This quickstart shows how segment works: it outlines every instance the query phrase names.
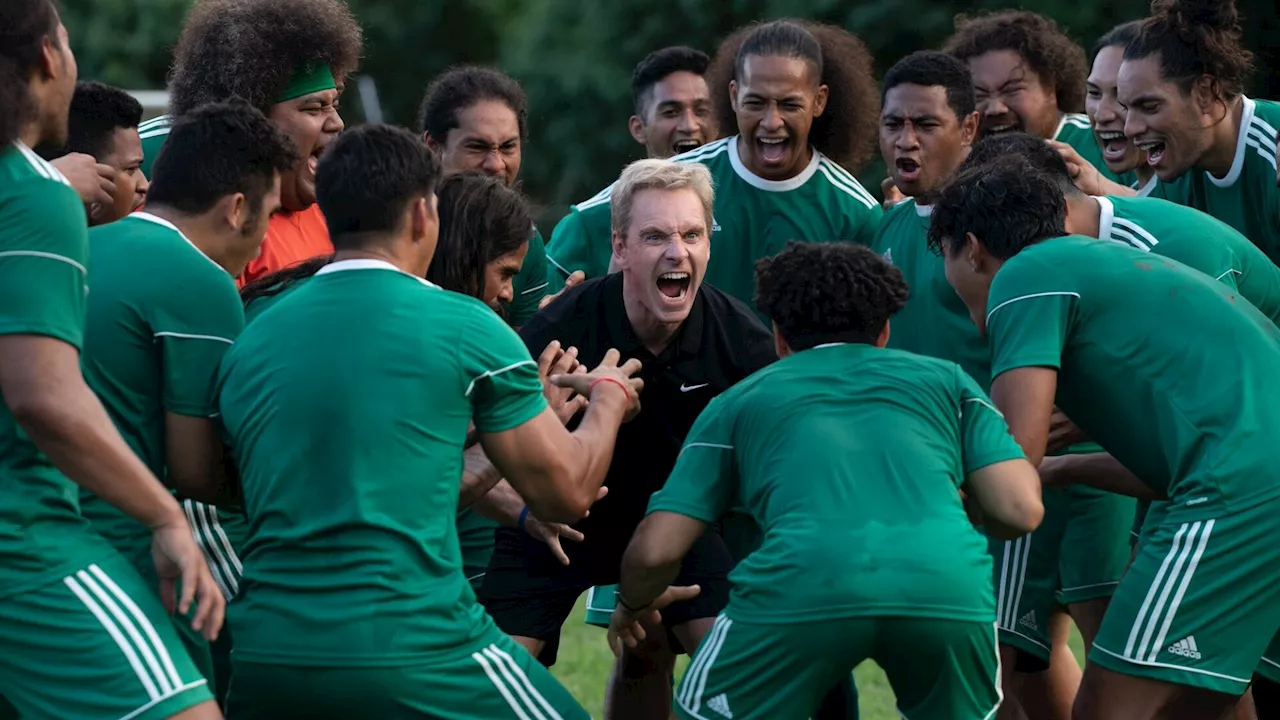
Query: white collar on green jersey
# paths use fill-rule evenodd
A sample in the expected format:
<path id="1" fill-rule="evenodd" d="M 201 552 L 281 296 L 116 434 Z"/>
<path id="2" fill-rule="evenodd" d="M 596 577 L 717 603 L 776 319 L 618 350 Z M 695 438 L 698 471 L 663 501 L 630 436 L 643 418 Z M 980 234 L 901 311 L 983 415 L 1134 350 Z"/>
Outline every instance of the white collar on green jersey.
<path id="1" fill-rule="evenodd" d="M 1115 216 L 1113 203 L 1105 196 L 1092 196 L 1094 200 L 1098 202 L 1100 208 L 1099 227 L 1099 231 L 1098 238 L 1104 240 L 1110 240 L 1112 236 L 1112 230 L 1114 223 Z"/>
<path id="2" fill-rule="evenodd" d="M 933 206 L 929 204 L 922 205 L 916 202 L 915 207 L 916 213 L 920 218 L 931 217 L 933 210 Z M 915 202 L 914 197 L 912 202 Z"/>
<path id="3" fill-rule="evenodd" d="M 197 246 L 174 225 L 170 222 L 164 219 L 144 211 L 139 211 L 131 214 L 126 218 L 134 218 L 156 224 L 166 228 L 170 230 L 176 234 L 192 248 L 204 258 L 224 272 L 227 272 L 224 268 L 206 254 Z"/>
<path id="4" fill-rule="evenodd" d="M 1206 179 L 1217 187 L 1230 187 L 1238 180 L 1241 174 L 1247 150 L 1247 142 L 1253 121 L 1256 106 L 1253 100 L 1242 95 L 1243 110 L 1239 127 L 1236 147 L 1232 165 L 1226 176 L 1219 178 L 1214 177 L 1210 172 L 1204 171 Z"/>
<path id="5" fill-rule="evenodd" d="M 830 343 L 825 343 L 813 346 L 813 347 L 809 349 L 817 349 L 824 348 L 842 346 L 850 343 L 844 342 L 832 342 Z"/>
<path id="6" fill-rule="evenodd" d="M 1159 184 L 1158 176 L 1153 173 L 1146 183 L 1139 187 L 1138 188 L 1135 180 L 1134 188 L 1137 192 L 1138 197 L 1148 197 L 1154 189 Z"/>
<path id="7" fill-rule="evenodd" d="M 26 160 L 38 175 L 70 187 L 71 183 L 56 167 L 42 158 L 19 140 L 14 140 L 13 145 Z"/>
<path id="8" fill-rule="evenodd" d="M 811 161 L 801 173 L 790 179 L 779 181 L 773 181 L 762 178 L 749 171 L 742 162 L 739 155 L 738 144 L 739 136 L 734 135 L 728 142 L 728 153 L 731 165 L 736 174 L 749 184 L 761 190 L 772 192 L 783 192 L 795 190 L 803 186 L 818 170 L 822 155 L 816 148 L 812 149 Z"/>
<path id="9" fill-rule="evenodd" d="M 406 272 L 388 262 L 375 259 L 351 259 L 329 263 L 316 272 L 316 276 L 339 272 L 361 270 L 388 270 L 404 274 L 417 280 L 428 287 L 438 288 L 438 286 L 424 279 Z"/>

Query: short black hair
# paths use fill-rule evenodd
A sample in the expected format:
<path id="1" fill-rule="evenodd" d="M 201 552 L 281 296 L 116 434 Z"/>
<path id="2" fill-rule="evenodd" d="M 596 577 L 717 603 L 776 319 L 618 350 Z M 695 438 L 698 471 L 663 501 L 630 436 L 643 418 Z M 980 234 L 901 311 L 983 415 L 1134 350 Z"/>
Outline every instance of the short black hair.
<path id="1" fill-rule="evenodd" d="M 362 30 L 343 0 L 199 0 L 188 14 L 176 47 L 169 85 L 171 111 L 177 116 L 206 103 L 226 100 L 236 95 L 245 99 L 264 113 L 276 103 L 298 70 L 327 63 L 339 85 L 356 68 L 362 49 Z"/>
<path id="2" fill-rule="evenodd" d="M 236 193 L 244 193 L 252 211 L 256 212 L 273 185 L 276 174 L 291 169 L 297 161 L 297 151 L 290 139 L 259 111 L 244 100 L 234 99 L 229 101 L 204 105 L 176 119 L 163 146 L 152 167 L 151 185 L 147 195 L 147 205 L 168 207 L 187 214 L 198 215 L 214 207 L 221 198 Z"/>
<path id="3" fill-rule="evenodd" d="M 77 83 L 70 107 L 67 142 L 60 148 L 37 148 L 38 153 L 48 161 L 70 153 L 83 153 L 100 160 L 108 152 L 112 136 L 118 128 L 136 128 L 141 120 L 143 109 L 138 100 L 124 90 L 98 82 L 84 81 Z"/>
<path id="4" fill-rule="evenodd" d="M 25 125 L 37 117 L 39 111 L 30 92 L 30 78 L 41 62 L 43 39 L 48 38 L 58 47 L 57 28 L 60 21 L 55 3 L 51 0 L 6 0 L 0 4 L 0 26 L 3 30 L 4 41 L 0 45 L 0 146 L 6 146 L 18 139 Z"/>
<path id="5" fill-rule="evenodd" d="M 869 248 L 855 243 L 793 243 L 777 255 L 757 261 L 755 267 L 757 286 L 755 299 L 759 309 L 773 321 L 792 350 L 799 351 L 832 342 L 875 343 L 889 318 L 904 306 L 909 296 L 909 288 L 901 272 Z"/>
<path id="6" fill-rule="evenodd" d="M 1202 75 L 1213 78 L 1215 92 L 1221 100 L 1231 99 L 1241 94 L 1252 69 L 1252 54 L 1241 45 L 1242 29 L 1235 0 L 1154 0 L 1151 5 L 1152 15 L 1142 22 L 1138 37 L 1127 45 L 1124 55 L 1125 60 L 1139 59 L 1158 54 L 1161 76 L 1177 83 L 1185 94 Z"/>
<path id="7" fill-rule="evenodd" d="M 779 56 L 801 59 L 815 69 L 819 84 L 827 85 L 829 92 L 825 111 L 811 125 L 809 143 L 848 172 L 856 174 L 877 151 L 881 97 L 874 76 L 871 55 L 862 40 L 841 27 L 795 19 L 785 19 L 764 23 L 755 23 L 739 29 L 724 40 L 718 48 L 707 75 L 716 120 L 721 128 L 737 128 L 737 121 L 728 90 L 730 81 L 739 79 L 747 56 Z"/>
<path id="8" fill-rule="evenodd" d="M 1091 68 L 1096 59 L 1098 54 L 1104 49 L 1109 47 L 1118 46 L 1124 49 L 1139 36 L 1142 25 L 1142 20 L 1134 20 L 1116 26 L 1100 37 L 1091 49 L 1089 56 L 1089 64 Z"/>
<path id="9" fill-rule="evenodd" d="M 687 46 L 670 46 L 651 52 L 633 69 L 631 84 L 634 115 L 643 118 L 647 113 L 647 106 L 651 99 L 653 87 L 669 76 L 677 72 L 687 72 L 701 76 L 705 74 L 710 63 L 710 59 L 705 53 Z"/>
<path id="10" fill-rule="evenodd" d="M 1072 180 L 1068 166 L 1059 152 L 1043 139 L 1023 132 L 1007 132 L 983 138 L 973 145 L 968 156 L 962 165 L 960 170 L 989 164 L 1002 157 L 1017 156 L 1026 160 L 1030 166 L 1055 182 L 1064 194 L 1077 194 L 1081 193 Z"/>
<path id="11" fill-rule="evenodd" d="M 419 132 L 429 134 L 436 142 L 444 143 L 449 132 L 459 126 L 458 114 L 483 100 L 491 100 L 501 102 L 511 109 L 516 116 L 520 136 L 522 140 L 526 137 L 527 109 L 527 99 L 524 90 L 516 80 L 501 72 L 492 68 L 470 65 L 463 65 L 448 69 L 429 84 L 421 105 L 418 126 Z"/>
<path id="12" fill-rule="evenodd" d="M 971 73 L 967 65 L 951 54 L 926 50 L 912 53 L 896 63 L 888 70 L 884 77 L 882 100 L 890 90 L 899 85 L 908 84 L 930 87 L 938 86 L 944 88 L 949 106 L 960 120 L 975 112 L 976 102 Z"/>
<path id="13" fill-rule="evenodd" d="M 1006 155 L 986 164 L 964 168 L 943 188 L 933 209 L 928 236 L 929 247 L 939 254 L 946 252 L 953 256 L 958 252 L 967 233 L 973 233 L 981 244 L 995 257 L 1005 261 L 1030 245 L 1067 234 L 1065 227 L 1065 199 L 1057 184 L 1043 173 L 1038 171 L 1023 156 Z"/>
<path id="14" fill-rule="evenodd" d="M 336 250 L 356 249 L 384 234 L 393 232 L 399 228 L 406 205 L 415 198 L 433 194 L 440 180 L 441 166 L 433 151 L 408 130 L 383 124 L 366 124 L 344 132 L 326 151 L 320 160 L 316 173 L 316 197 Z"/>
<path id="15" fill-rule="evenodd" d="M 440 232 L 436 251 L 425 278 L 447 290 L 469 295 L 478 299 L 483 295 L 486 264 L 516 250 L 531 239 L 533 228 L 528 202 L 520 192 L 507 186 L 503 179 L 476 173 L 461 173 L 444 178 L 437 191 Z"/>
<path id="16" fill-rule="evenodd" d="M 1041 82 L 1053 88 L 1060 112 L 1082 112 L 1084 108 L 1085 82 L 1088 72 L 1083 49 L 1066 35 L 1053 20 L 1033 12 L 1022 10 L 1010 10 L 977 15 L 972 17 L 962 14 L 955 17 L 956 32 L 945 43 L 944 50 L 964 61 L 993 51 L 1010 50 L 1022 57 Z"/>

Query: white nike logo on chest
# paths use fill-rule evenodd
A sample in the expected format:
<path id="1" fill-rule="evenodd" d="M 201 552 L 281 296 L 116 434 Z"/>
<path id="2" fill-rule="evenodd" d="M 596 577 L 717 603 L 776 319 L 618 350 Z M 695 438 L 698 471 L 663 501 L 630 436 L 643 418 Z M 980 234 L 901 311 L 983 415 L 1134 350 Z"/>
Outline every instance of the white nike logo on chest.
<path id="1" fill-rule="evenodd" d="M 704 384 L 692 385 L 688 385 L 682 384 L 680 390 L 685 393 L 705 387 L 709 386 L 709 383 L 702 383 Z"/>

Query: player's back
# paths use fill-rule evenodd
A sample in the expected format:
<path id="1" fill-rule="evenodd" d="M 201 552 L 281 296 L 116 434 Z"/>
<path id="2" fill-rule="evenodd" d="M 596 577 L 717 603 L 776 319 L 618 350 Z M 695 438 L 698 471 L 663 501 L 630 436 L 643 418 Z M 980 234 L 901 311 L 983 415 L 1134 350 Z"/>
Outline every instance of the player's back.
<path id="1" fill-rule="evenodd" d="M 1280 325 L 1280 269 L 1257 247 L 1231 226 L 1199 210 L 1156 198 L 1116 196 L 1095 198 L 1101 207 L 1100 237 L 1171 258 L 1237 289 L 1241 295 L 1275 323 Z"/>
<path id="2" fill-rule="evenodd" d="M 711 173 L 716 192 L 712 233 L 712 253 L 704 281 L 747 303 L 753 303 L 755 261 L 782 251 L 790 241 L 817 242 L 852 241 L 870 245 L 883 212 L 876 200 L 850 173 L 816 150 L 808 166 L 796 177 L 779 182 L 757 177 L 744 166 L 738 153 L 737 137 L 733 135 L 671 159 L 676 162 L 701 162 Z M 607 272 L 611 253 L 610 187 L 578 206 L 556 227 L 547 250 L 548 262 L 564 273 L 582 269 L 591 278 Z"/>
<path id="3" fill-rule="evenodd" d="M 1280 190 L 1276 181 L 1276 164 L 1277 130 L 1280 126 L 1280 103 L 1264 100 L 1253 100 L 1246 96 L 1234 159 L 1227 174 L 1220 178 L 1202 170 L 1193 169 L 1172 183 L 1160 182 L 1152 192 L 1153 196 L 1160 197 L 1201 210 L 1232 226 L 1265 252 L 1273 262 L 1280 264 Z"/>
<path id="4" fill-rule="evenodd" d="M 955 362 L 971 375 L 985 391 L 990 386 L 990 360 L 988 345 L 970 318 L 968 309 L 946 279 L 943 259 L 927 246 L 927 236 L 931 207 L 918 205 L 915 199 L 908 199 L 886 212 L 872 245 L 873 249 L 902 272 L 910 291 L 907 303 L 891 320 L 888 347 Z"/>
<path id="5" fill-rule="evenodd" d="M 1042 242 L 1018 253 L 999 270 L 990 289 L 986 330 L 993 347 L 993 377 L 1013 367 L 1060 365 L 1056 401 L 1069 418 L 1153 489 L 1168 492 L 1171 500 L 1212 513 L 1246 507 L 1280 494 L 1280 486 L 1271 455 L 1263 452 L 1280 433 L 1280 406 L 1259 399 L 1280 396 L 1280 329 L 1227 286 L 1176 261 L 1113 243 L 1067 236 Z"/>
<path id="6" fill-rule="evenodd" d="M 250 529 L 243 553 L 244 575 L 231 617 L 237 629 L 237 654 L 249 661 L 320 665 L 339 657 L 348 664 L 394 661 L 457 647 L 476 638 L 488 623 L 462 573 L 455 522 L 464 440 L 473 415 L 479 427 L 523 421 L 546 405 L 538 392 L 536 399 L 498 406 L 491 398 L 519 373 L 483 362 L 500 348 L 514 348 L 532 366 L 518 338 L 483 304 L 371 260 L 331 264 L 252 321 L 223 362 L 220 407 L 240 468 Z"/>
<path id="7" fill-rule="evenodd" d="M 853 344 L 814 348 L 783 359 L 745 380 L 717 401 L 732 420 L 737 500 L 764 530 L 764 544 L 741 563 L 731 577 L 736 587 L 732 606 L 739 617 L 824 616 L 906 615 L 990 621 L 994 612 L 987 540 L 968 521 L 957 492 L 968 467 L 1022 456 L 1000 419 L 1010 457 L 967 458 L 966 413 L 996 413 L 971 378 L 955 364 L 898 351 Z"/>

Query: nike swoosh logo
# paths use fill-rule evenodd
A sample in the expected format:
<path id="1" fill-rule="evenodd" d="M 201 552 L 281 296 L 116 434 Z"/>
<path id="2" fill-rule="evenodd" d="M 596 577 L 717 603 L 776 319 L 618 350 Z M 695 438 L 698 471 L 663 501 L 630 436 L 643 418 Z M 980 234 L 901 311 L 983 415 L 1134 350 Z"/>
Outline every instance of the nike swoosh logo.
<path id="1" fill-rule="evenodd" d="M 695 385 L 691 386 L 682 384 L 680 390 L 685 393 L 705 387 L 709 386 L 709 383 L 702 383 L 704 384 Z"/>

